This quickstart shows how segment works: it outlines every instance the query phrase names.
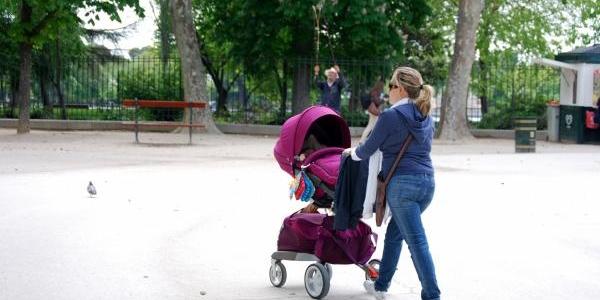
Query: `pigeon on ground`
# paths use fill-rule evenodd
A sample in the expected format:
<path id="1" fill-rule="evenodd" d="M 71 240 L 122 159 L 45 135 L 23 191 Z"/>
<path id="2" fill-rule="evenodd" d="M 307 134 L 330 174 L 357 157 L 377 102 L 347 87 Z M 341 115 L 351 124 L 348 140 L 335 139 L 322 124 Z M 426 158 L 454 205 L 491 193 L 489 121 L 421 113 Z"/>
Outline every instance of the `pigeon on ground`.
<path id="1" fill-rule="evenodd" d="M 91 181 L 90 181 L 88 186 L 87 188 L 88 194 L 89 192 L 90 197 L 94 197 L 97 194 L 95 186 L 93 185 Z"/>

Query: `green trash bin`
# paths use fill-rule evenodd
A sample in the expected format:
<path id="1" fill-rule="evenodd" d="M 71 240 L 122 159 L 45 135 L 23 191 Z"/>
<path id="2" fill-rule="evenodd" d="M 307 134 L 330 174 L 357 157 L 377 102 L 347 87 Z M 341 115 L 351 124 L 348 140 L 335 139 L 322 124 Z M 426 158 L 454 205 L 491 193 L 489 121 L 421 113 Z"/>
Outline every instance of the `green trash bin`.
<path id="1" fill-rule="evenodd" d="M 581 106 L 567 105 L 560 105 L 560 125 L 559 132 L 560 142 L 575 143 L 580 144 L 584 142 L 585 122 L 585 115 L 586 107 Z"/>
<path id="2" fill-rule="evenodd" d="M 517 117 L 514 119 L 515 137 L 515 151 L 518 153 L 524 153 L 535 152 L 536 141 L 537 127 L 537 117 Z"/>

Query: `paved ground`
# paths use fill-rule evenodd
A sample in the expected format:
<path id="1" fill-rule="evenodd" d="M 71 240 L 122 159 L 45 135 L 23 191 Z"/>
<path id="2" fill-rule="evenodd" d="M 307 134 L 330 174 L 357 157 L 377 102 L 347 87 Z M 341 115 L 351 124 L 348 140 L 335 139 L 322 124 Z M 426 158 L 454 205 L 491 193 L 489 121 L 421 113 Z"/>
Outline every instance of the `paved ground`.
<path id="1" fill-rule="evenodd" d="M 0 299 L 307 299 L 302 280 L 306 263 L 287 263 L 288 283 L 281 289 L 271 288 L 267 272 L 282 219 L 301 204 L 286 199 L 289 176 L 279 169 L 271 154 L 275 139 L 271 137 L 241 136 L 198 136 L 195 146 L 161 145 L 133 145 L 133 134 L 124 132 L 34 132 L 27 136 L 16 136 L 13 130 L 0 130 Z M 598 188 L 600 179 L 600 147 L 539 143 L 537 154 L 513 154 L 513 142 L 505 140 L 477 140 L 464 145 L 440 144 L 434 146 L 437 186 L 434 202 L 424 217 L 444 299 L 600 299 L 600 209 Z M 329 299 L 369 299 L 361 287 L 363 275 L 357 267 L 335 265 Z M 419 285 L 409 254 L 404 252 L 390 292 L 390 299 L 419 299 Z M 185 135 L 145 134 L 141 138 L 147 141 L 187 142 Z M 85 188 L 90 180 L 96 184 L 99 195 L 95 198 L 88 198 Z M 381 257 L 380 246 L 374 256 Z"/>

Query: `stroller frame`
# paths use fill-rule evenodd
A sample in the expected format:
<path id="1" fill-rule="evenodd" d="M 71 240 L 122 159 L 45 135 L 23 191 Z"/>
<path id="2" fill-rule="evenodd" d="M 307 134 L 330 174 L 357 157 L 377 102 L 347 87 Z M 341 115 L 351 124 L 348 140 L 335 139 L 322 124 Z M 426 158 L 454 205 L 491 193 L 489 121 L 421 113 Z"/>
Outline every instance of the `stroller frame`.
<path id="1" fill-rule="evenodd" d="M 306 169 L 306 173 L 319 191 L 324 192 L 317 197 L 313 197 L 313 203 L 322 208 L 330 207 L 332 201 L 335 197 L 335 188 L 331 186 L 331 177 L 328 182 L 309 171 L 309 166 L 313 163 L 310 154 L 303 163 L 298 159 L 308 136 L 313 134 L 319 143 L 327 148 L 341 148 L 342 150 L 351 146 L 351 139 L 349 127 L 343 118 L 336 112 L 330 108 L 322 106 L 311 106 L 300 113 L 288 119 L 282 126 L 279 138 L 274 149 L 274 156 L 281 169 L 292 176 L 296 176 L 296 171 Z M 332 264 L 319 258 L 311 253 L 288 251 L 277 251 L 272 253 L 269 274 L 270 281 L 273 286 L 279 288 L 285 285 L 287 277 L 287 271 L 282 261 L 299 261 L 312 262 L 306 269 L 304 279 L 304 286 L 309 296 L 314 299 L 320 299 L 328 295 L 332 273 Z M 376 259 L 372 259 L 363 265 L 358 263 L 354 264 L 364 271 L 366 280 L 375 280 L 379 275 L 379 268 L 381 261 Z M 318 150 L 312 153 L 313 160 Z"/>

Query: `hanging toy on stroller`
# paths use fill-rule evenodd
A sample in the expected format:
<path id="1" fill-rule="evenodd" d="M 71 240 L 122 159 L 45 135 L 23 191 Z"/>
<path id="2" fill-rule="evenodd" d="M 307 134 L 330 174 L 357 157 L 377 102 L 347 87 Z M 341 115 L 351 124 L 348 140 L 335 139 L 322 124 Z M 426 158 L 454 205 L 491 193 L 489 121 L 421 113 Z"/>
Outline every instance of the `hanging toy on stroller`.
<path id="1" fill-rule="evenodd" d="M 273 253 L 269 276 L 272 286 L 281 287 L 285 284 L 287 273 L 282 261 L 312 261 L 305 271 L 304 282 L 305 288 L 309 296 L 315 299 L 321 299 L 328 294 L 332 273 L 332 264 L 354 264 L 363 269 L 367 280 L 375 280 L 378 276 L 380 260 L 369 260 L 376 249 L 377 236 L 366 223 L 361 222 L 353 229 L 339 231 L 333 230 L 333 217 L 326 214 L 296 212 L 284 219 L 277 243 L 277 251 Z M 343 150 L 351 145 L 349 128 L 344 120 L 332 109 L 321 106 L 313 106 L 290 118 L 283 124 L 279 138 L 275 146 L 274 155 L 281 168 L 294 178 L 290 191 L 290 197 L 305 201 L 311 198 L 317 207 L 329 208 L 334 200 L 336 184 Z"/>

